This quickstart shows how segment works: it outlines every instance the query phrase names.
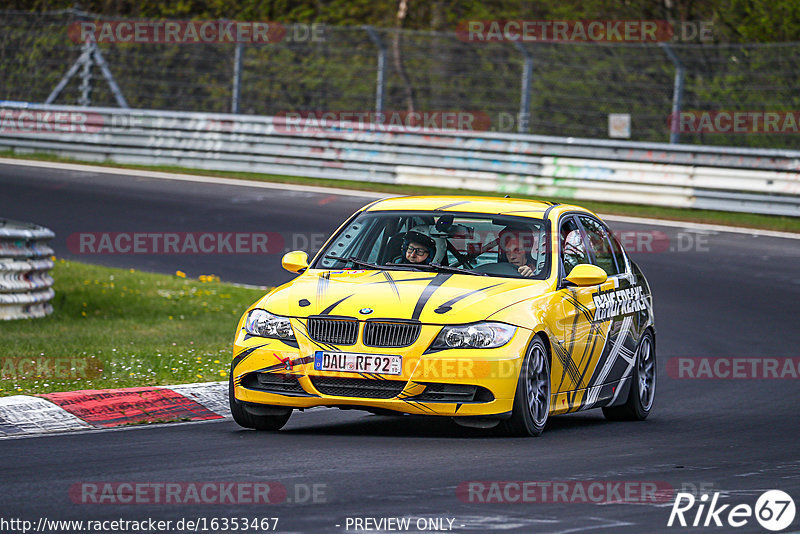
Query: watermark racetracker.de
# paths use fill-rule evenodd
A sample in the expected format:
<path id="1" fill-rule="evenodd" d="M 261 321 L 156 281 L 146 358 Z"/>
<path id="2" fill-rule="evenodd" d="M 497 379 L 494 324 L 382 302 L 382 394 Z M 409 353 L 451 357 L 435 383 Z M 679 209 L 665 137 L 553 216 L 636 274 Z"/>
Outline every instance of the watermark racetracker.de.
<path id="1" fill-rule="evenodd" d="M 457 36 L 462 41 L 475 43 L 492 42 L 507 42 L 530 43 L 543 42 L 608 43 L 612 42 L 647 43 L 680 42 L 713 42 L 713 23 L 709 21 L 685 21 L 674 23 L 664 20 L 637 20 L 592 19 L 590 20 L 466 20 L 459 23 L 456 30 Z"/>
<path id="2" fill-rule="evenodd" d="M 45 356 L 27 357 L 1 356 L 0 361 L 0 374 L 3 380 L 14 380 L 40 378 L 54 380 L 83 380 L 96 378 L 102 375 L 103 369 L 102 363 L 99 359 L 92 357 L 49 357 Z"/>
<path id="3" fill-rule="evenodd" d="M 468 503 L 544 504 L 565 503 L 577 504 L 648 503 L 662 503 L 671 501 L 674 494 L 674 488 L 669 483 L 662 481 L 586 480 L 516 481 L 485 481 L 464 481 L 456 487 L 456 494 L 459 500 Z"/>
<path id="4" fill-rule="evenodd" d="M 725 356 L 721 357 L 672 357 L 668 359 L 666 368 L 668 377 L 675 379 L 709 379 L 730 380 L 753 379 L 800 379 L 800 357 L 740 356 Z"/>
<path id="5" fill-rule="evenodd" d="M 285 24 L 273 21 L 188 20 L 94 20 L 92 21 L 77 21 L 70 24 L 67 31 L 70 40 L 76 43 L 94 42 L 107 44 L 111 43 L 156 44 L 222 44 L 227 43 L 250 44 L 265 44 L 283 42 L 322 42 L 326 41 L 324 25 L 319 23 L 305 23 Z"/>
<path id="6" fill-rule="evenodd" d="M 740 110 L 687 110 L 670 114 L 667 119 L 667 124 L 671 132 L 685 134 L 800 134 L 800 111 L 784 110 L 771 111 L 759 110 L 754 111 Z"/>
<path id="7" fill-rule="evenodd" d="M 355 128 L 361 130 L 388 131 L 409 133 L 440 130 L 485 131 L 492 130 L 492 119 L 488 113 L 480 111 L 454 110 L 423 110 L 417 111 L 387 110 L 379 112 L 372 110 L 319 110 L 317 111 L 283 111 L 278 113 L 274 122 L 276 131 L 288 134 L 308 134 L 322 132 L 332 128 Z"/>
<path id="8" fill-rule="evenodd" d="M 68 491 L 70 500 L 76 504 L 91 505 L 259 505 L 292 503 L 297 504 L 315 504 L 328 502 L 328 488 L 326 483 L 295 483 L 287 486 L 280 482 L 264 481 L 201 481 L 179 482 L 107 481 L 86 481 L 72 484 Z"/>

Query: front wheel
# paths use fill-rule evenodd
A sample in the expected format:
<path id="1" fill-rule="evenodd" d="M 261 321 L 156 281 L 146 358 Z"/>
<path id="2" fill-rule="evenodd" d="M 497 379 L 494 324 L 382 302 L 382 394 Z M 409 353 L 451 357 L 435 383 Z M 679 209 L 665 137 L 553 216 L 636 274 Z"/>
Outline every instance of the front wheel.
<path id="1" fill-rule="evenodd" d="M 643 335 L 636 352 L 636 361 L 632 375 L 632 382 L 627 400 L 624 405 L 601 408 L 607 420 L 621 421 L 625 420 L 630 421 L 646 419 L 652 408 L 654 400 L 656 381 L 656 355 L 654 338 L 651 331 L 647 330 Z"/>
<path id="2" fill-rule="evenodd" d="M 514 401 L 511 418 L 503 423 L 506 431 L 511 435 L 520 436 L 538 436 L 543 432 L 549 416 L 550 406 L 550 369 L 547 349 L 542 338 L 536 335 L 529 346 L 520 371 Z"/>
<path id="3" fill-rule="evenodd" d="M 291 415 L 292 410 L 288 407 L 284 413 L 276 407 L 264 406 L 264 411 L 274 411 L 278 414 L 260 415 L 248 410 L 236 401 L 234 393 L 233 376 L 232 371 L 229 378 L 229 402 L 230 408 L 234 421 L 241 426 L 245 428 L 250 428 L 258 430 L 265 430 L 276 431 L 282 428 L 288 421 Z M 256 411 L 257 407 L 252 409 Z"/>

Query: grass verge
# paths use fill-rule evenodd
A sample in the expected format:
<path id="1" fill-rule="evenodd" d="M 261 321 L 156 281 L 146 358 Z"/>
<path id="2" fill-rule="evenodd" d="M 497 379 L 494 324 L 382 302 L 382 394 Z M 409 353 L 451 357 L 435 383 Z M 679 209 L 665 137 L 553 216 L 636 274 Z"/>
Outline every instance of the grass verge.
<path id="1" fill-rule="evenodd" d="M 226 380 L 230 363 L 233 338 L 238 320 L 245 309 L 264 294 L 263 290 L 243 288 L 221 282 L 215 276 L 203 276 L 199 281 L 180 277 L 90 265 L 58 259 L 52 273 L 56 281 L 53 314 L 43 319 L 0 321 L 0 366 L 2 373 L 0 396 L 92 389 L 159 385 Z"/>
<path id="2" fill-rule="evenodd" d="M 371 183 L 356 181 L 311 178 L 230 171 L 213 171 L 171 166 L 124 165 L 111 162 L 92 162 L 39 153 L 20 155 L 8 150 L 0 152 L 0 157 L 96 165 L 100 166 L 232 178 L 278 183 L 286 183 L 319 186 L 407 195 L 466 194 L 478 194 L 486 196 L 502 196 L 510 194 L 517 198 L 533 198 L 540 199 L 543 197 L 512 191 L 490 192 L 427 186 L 419 186 Z M 714 224 L 800 233 L 800 218 L 792 217 L 707 210 L 700 210 L 591 201 L 577 201 L 570 199 L 552 197 L 544 199 L 565 203 L 577 203 L 596 212 L 600 213 Z"/>

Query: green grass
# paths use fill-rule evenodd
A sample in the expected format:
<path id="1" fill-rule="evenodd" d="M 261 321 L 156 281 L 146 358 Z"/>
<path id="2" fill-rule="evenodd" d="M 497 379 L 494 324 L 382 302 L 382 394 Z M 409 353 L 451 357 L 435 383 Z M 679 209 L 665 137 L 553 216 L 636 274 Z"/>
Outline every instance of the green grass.
<path id="1" fill-rule="evenodd" d="M 124 168 L 242 179 L 278 183 L 287 183 L 379 192 L 407 195 L 456 194 L 478 194 L 488 196 L 503 196 L 508 193 L 517 198 L 543 198 L 509 191 L 497 192 L 476 191 L 439 187 L 386 184 L 344 180 L 308 178 L 243 172 L 202 170 L 171 166 L 123 165 L 110 162 L 89 162 L 40 153 L 19 155 L 11 151 L 0 151 L 0 157 L 89 164 L 110 167 Z M 779 216 L 707 210 L 700 210 L 590 201 L 577 201 L 570 199 L 553 197 L 544 199 L 566 203 L 575 203 L 599 213 L 695 222 L 800 233 L 800 218 L 796 217 Z"/>
<path id="2" fill-rule="evenodd" d="M 159 385 L 226 380 L 237 322 L 244 310 L 266 292 L 222 283 L 212 275 L 200 277 L 203 281 L 173 276 L 97 266 L 57 259 L 53 272 L 56 292 L 53 314 L 43 319 L 0 321 L 0 362 L 2 369 L 0 396 L 92 389 Z M 29 358 L 34 364 L 19 364 Z"/>

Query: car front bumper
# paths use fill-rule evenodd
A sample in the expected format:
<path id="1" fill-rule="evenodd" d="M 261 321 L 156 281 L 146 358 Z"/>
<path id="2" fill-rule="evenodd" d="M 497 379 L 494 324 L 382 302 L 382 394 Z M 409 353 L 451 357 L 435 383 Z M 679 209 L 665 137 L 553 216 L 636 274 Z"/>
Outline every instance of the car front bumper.
<path id="1" fill-rule="evenodd" d="M 280 340 L 248 336 L 240 329 L 235 342 L 232 372 L 235 399 L 244 404 L 308 408 L 319 406 L 372 409 L 424 415 L 459 416 L 504 416 L 511 412 L 522 359 L 531 336 L 531 331 L 520 328 L 506 345 L 493 349 L 453 349 L 437 351 L 426 351 L 442 326 L 424 325 L 420 336 L 412 346 L 400 348 L 377 348 L 360 345 L 330 347 L 324 349 L 342 352 L 374 354 L 398 354 L 403 357 L 401 375 L 380 375 L 360 373 L 321 371 L 314 369 L 314 353 L 321 348 L 307 339 L 300 339 L 296 348 Z"/>

